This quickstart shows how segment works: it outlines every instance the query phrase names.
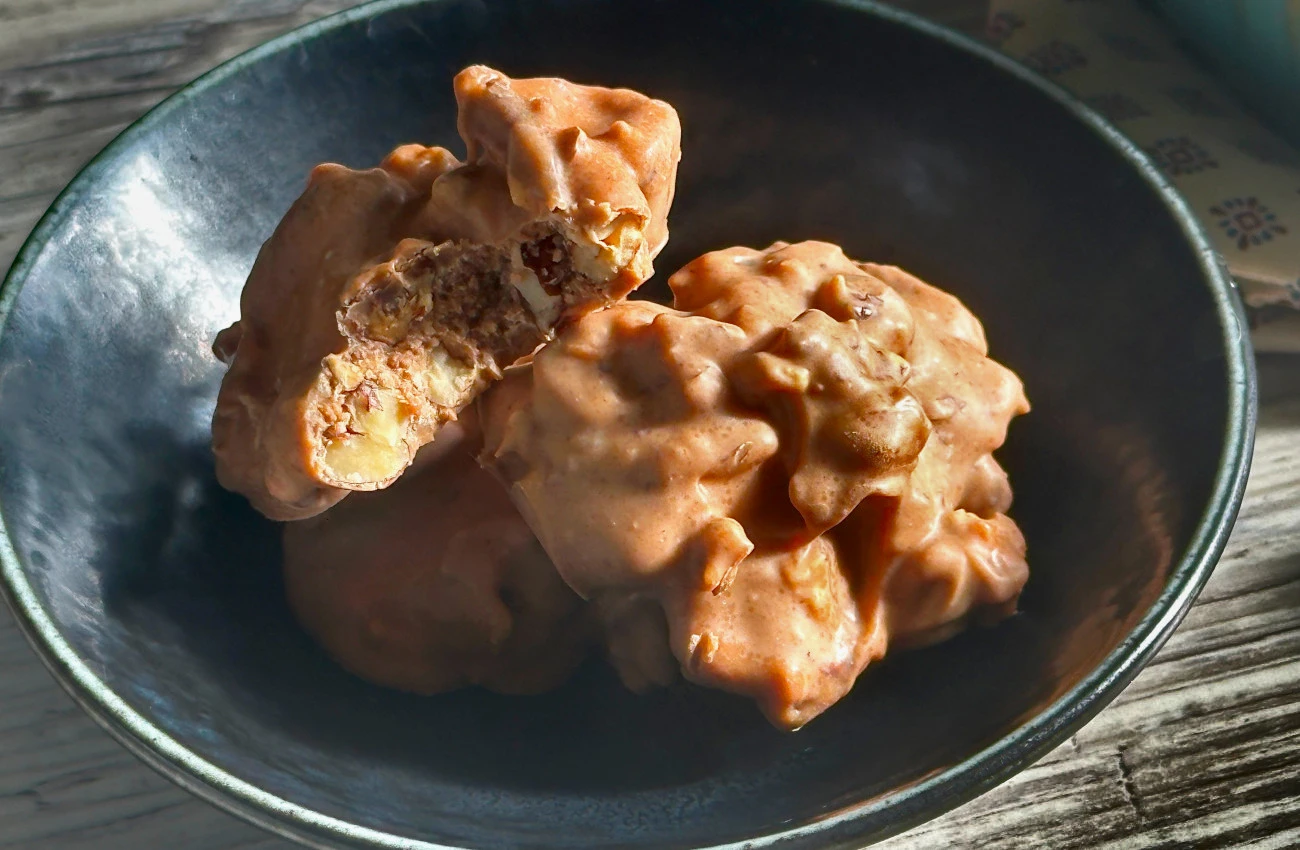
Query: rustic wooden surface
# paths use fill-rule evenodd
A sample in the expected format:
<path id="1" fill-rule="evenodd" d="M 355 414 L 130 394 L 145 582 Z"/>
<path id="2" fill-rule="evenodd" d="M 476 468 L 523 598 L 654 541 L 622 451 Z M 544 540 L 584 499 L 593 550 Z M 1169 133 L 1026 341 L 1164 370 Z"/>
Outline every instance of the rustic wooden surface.
<path id="1" fill-rule="evenodd" d="M 1280 848 L 1300 846 L 1300 367 L 1300 359 L 1270 357 L 1261 362 L 1264 402 L 1252 477 L 1244 507 L 1225 558 L 1188 618 L 1153 663 L 1120 698 L 1066 744 L 992 793 L 883 845 L 894 850 L 927 848 L 1222 847 Z M 131 121 L 167 94 L 217 63 L 273 35 L 347 5 L 349 0 L 0 0 L 0 270 L 7 266 L 42 211 L 82 164 Z M 289 846 L 190 797 L 140 764 L 94 725 L 54 683 L 15 629 L 8 611 L 0 609 L 0 848 L 128 850 L 288 850 Z M 979 25 L 978 0 L 899 0 L 960 28 Z"/>

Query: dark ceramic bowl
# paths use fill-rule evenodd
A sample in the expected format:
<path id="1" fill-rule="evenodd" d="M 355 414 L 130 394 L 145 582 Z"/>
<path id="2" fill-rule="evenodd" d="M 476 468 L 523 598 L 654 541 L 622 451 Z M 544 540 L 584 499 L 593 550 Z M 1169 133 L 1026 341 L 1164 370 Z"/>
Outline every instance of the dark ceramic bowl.
<path id="1" fill-rule="evenodd" d="M 322 847 L 843 847 L 881 837 L 940 813 L 1001 781 L 1066 738 L 1134 677 L 1180 620 L 1220 554 L 1242 495 L 1253 432 L 1253 365 L 1233 288 L 1184 204 L 1133 147 L 1087 110 L 992 51 L 930 25 L 861 1 L 758 3 L 747 0 L 434 0 L 377 3 L 292 33 L 222 67 L 152 112 L 100 155 L 57 201 L 22 251 L 4 286 L 0 368 L 0 495 L 6 536 L 0 549 L 5 589 L 24 629 L 57 677 L 98 721 L 150 764 L 202 797 L 265 827 Z M 214 333 L 237 315 L 237 295 L 257 249 L 319 160 L 369 165 L 401 141 L 456 142 L 450 76 L 469 62 L 638 88 L 675 103 L 686 128 L 681 176 L 664 271 L 708 249 L 815 237 L 841 242 L 852 256 L 902 264 L 958 293 L 984 318 L 995 355 L 1023 375 L 1036 410 L 1015 425 L 1005 451 L 1034 572 L 1017 618 L 872 668 L 851 696 L 796 735 L 773 731 L 747 702 L 692 687 L 634 698 L 596 663 L 558 693 L 525 700 L 472 691 L 421 699 L 371 687 L 337 669 L 294 625 L 281 595 L 276 529 L 214 483 L 207 428 L 221 369 L 207 350 Z"/>

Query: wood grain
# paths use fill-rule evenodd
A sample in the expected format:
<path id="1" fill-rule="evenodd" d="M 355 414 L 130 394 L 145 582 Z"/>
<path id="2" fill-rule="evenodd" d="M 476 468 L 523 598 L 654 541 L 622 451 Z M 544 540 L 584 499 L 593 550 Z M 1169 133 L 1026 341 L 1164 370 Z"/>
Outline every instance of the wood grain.
<path id="1" fill-rule="evenodd" d="M 1227 553 L 1188 617 L 1154 661 L 1117 700 L 1060 749 L 989 794 L 884 846 L 896 850 L 942 846 L 1018 847 L 1145 847 L 1226 846 L 1283 847 L 1300 845 L 1300 499 L 1300 401 L 1282 398 L 1264 406 L 1248 495 Z"/>
<path id="2" fill-rule="evenodd" d="M 894 850 L 946 847 L 1017 848 L 1300 847 L 1300 367 L 1300 359 L 1272 355 L 1261 362 L 1264 402 L 1254 466 L 1243 511 L 1224 559 L 1184 624 L 1134 684 L 1069 742 L 991 793 L 881 846 Z M 346 0 L 279 0 L 221 3 L 216 0 L 0 0 L 0 234 L 0 267 L 5 269 L 42 211 L 82 165 L 115 134 L 166 95 L 219 62 L 282 31 L 351 4 Z M 53 682 L 19 635 L 7 611 L 0 612 L 0 848 L 57 848 L 61 850 L 288 850 L 288 846 L 190 797 L 142 766 L 93 724 Z M 959 28 L 976 29 L 983 16 L 980 0 L 914 0 L 904 4 Z"/>

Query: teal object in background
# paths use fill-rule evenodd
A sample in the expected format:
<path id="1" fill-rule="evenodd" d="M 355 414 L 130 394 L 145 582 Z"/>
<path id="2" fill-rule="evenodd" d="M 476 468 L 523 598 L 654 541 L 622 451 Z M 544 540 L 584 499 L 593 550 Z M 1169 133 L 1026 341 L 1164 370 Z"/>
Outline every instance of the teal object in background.
<path id="1" fill-rule="evenodd" d="M 1238 94 L 1259 113 L 1261 118 L 1300 147 L 1300 3 L 1295 0 L 1154 0 L 1154 4 L 1203 57 L 1211 62 Z"/>

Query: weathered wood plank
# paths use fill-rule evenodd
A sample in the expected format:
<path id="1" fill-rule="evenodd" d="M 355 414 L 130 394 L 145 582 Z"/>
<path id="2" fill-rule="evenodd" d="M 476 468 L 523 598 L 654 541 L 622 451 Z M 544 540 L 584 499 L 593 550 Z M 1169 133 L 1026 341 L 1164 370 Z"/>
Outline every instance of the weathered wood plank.
<path id="1" fill-rule="evenodd" d="M 1083 848 L 1098 846 L 1131 847 L 1228 846 L 1285 847 L 1300 830 L 1300 500 L 1295 499 L 1300 478 L 1300 404 L 1274 401 L 1263 412 L 1253 474 L 1242 513 L 1224 559 L 1186 620 L 1154 661 L 1112 705 L 1048 758 L 976 801 L 884 845 L 892 850 L 946 846 Z"/>
<path id="2" fill-rule="evenodd" d="M 0 71 L 0 268 L 7 268 L 22 241 L 56 194 L 105 143 L 167 94 L 219 62 L 293 26 L 352 4 L 348 2 L 285 2 L 220 4 L 209 0 L 168 0 L 146 4 L 117 0 L 69 3 L 12 1 L 0 6 L 0 56 L 9 69 Z M 0 677 L 5 693 L 0 702 L 0 848 L 183 848 L 199 850 L 284 850 L 288 845 L 190 797 L 145 767 L 102 732 L 57 687 L 16 630 L 7 611 L 0 611 Z M 13 39 L 18 38 L 37 49 L 12 51 Z"/>
<path id="3" fill-rule="evenodd" d="M 91 157 L 132 121 L 170 93 L 217 64 L 292 27 L 355 4 L 355 0 L 282 0 L 220 4 L 204 0 L 170 0 L 162 5 L 96 0 L 82 11 L 79 3 L 53 2 L 24 2 L 0 12 L 0 22 L 11 20 L 0 32 L 9 33 L 31 26 L 37 36 L 67 24 L 61 11 L 84 12 L 82 38 L 26 64 L 13 62 L 0 36 L 0 54 L 9 60 L 0 72 L 0 227 L 0 265 L 7 268 L 23 239 L 57 193 Z M 124 21 L 137 20 L 135 27 L 122 27 Z"/>
<path id="4" fill-rule="evenodd" d="M 84 850 L 111 848 L 199 848 L 203 850 L 284 850 L 288 845 L 193 799 L 144 766 L 92 723 L 54 683 L 19 634 L 7 610 L 0 612 L 0 680 L 5 692 L 0 704 L 0 848 L 78 848 Z"/>
<path id="5" fill-rule="evenodd" d="M 346 6 L 356 5 L 356 0 L 228 0 L 152 0 L 148 4 L 129 0 L 9 0 L 0 6 L 0 56 L 5 66 L 36 62 L 45 63 L 128 51 L 158 40 L 154 25 L 168 26 L 197 24 L 211 26 L 232 24 L 241 43 L 256 44 L 265 34 L 256 32 L 256 24 L 265 23 L 272 30 L 283 31 Z"/>

